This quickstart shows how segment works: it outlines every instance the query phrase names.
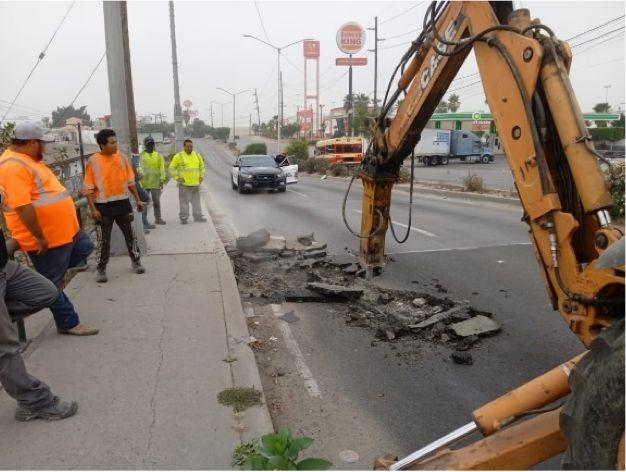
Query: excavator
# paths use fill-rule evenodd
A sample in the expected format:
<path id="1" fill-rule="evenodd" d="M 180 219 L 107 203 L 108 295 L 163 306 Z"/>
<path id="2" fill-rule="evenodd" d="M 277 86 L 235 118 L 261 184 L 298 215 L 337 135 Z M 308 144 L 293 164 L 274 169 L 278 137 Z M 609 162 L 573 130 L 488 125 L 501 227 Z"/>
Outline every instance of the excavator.
<path id="1" fill-rule="evenodd" d="M 462 469 L 525 469 L 561 454 L 564 469 L 624 469 L 624 232 L 611 221 L 612 196 L 568 76 L 573 58 L 571 47 L 538 19 L 532 19 L 528 9 L 515 9 L 510 1 L 431 2 L 425 14 L 422 31 L 403 56 L 390 81 L 381 110 L 371 124 L 372 139 L 358 174 L 363 186 L 360 238 L 360 261 L 372 270 L 385 265 L 385 237 L 389 226 L 396 237 L 389 214 L 393 184 L 397 182 L 403 161 L 413 155 L 420 134 L 470 52 L 474 51 L 486 99 L 495 122 L 520 199 L 530 239 L 552 305 L 585 347 L 583 353 L 473 411 L 470 422 L 400 460 L 390 454 L 378 458 L 374 468 L 383 470 Z M 411 161 L 411 182 L 415 162 Z"/>

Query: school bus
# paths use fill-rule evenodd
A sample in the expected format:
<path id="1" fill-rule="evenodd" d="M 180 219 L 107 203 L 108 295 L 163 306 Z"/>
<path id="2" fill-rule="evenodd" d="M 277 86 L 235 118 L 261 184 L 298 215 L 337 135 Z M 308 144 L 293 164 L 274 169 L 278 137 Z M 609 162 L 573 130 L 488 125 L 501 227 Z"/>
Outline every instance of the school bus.
<path id="1" fill-rule="evenodd" d="M 362 160 L 364 143 L 362 138 L 358 137 L 341 137 L 331 139 L 321 140 L 316 143 L 314 154 L 315 158 L 320 159 L 325 159 L 331 164 L 360 164 Z"/>

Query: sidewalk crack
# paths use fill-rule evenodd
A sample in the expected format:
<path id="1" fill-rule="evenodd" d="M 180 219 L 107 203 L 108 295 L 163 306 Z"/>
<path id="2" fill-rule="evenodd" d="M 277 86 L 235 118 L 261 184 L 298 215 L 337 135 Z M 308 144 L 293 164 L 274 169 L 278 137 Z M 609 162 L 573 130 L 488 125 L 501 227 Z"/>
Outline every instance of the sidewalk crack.
<path id="1" fill-rule="evenodd" d="M 177 273 L 170 281 L 167 288 L 164 293 L 164 298 L 162 303 L 160 304 L 162 312 L 160 320 L 161 331 L 158 342 L 158 361 L 156 371 L 155 380 L 151 397 L 149 404 L 152 418 L 149 427 L 149 432 L 147 444 L 142 463 L 144 469 L 147 469 L 147 462 L 152 446 L 154 430 L 157 418 L 156 405 L 156 396 L 159 388 L 161 371 L 164 359 L 163 342 L 166 329 L 166 311 L 165 307 L 171 290 L 179 278 Z"/>

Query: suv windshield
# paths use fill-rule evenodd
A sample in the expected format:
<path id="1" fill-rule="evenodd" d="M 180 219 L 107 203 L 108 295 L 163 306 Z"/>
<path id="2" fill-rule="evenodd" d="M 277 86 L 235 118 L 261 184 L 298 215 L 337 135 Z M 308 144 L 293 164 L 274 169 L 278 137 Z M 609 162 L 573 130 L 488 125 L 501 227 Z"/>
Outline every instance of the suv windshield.
<path id="1" fill-rule="evenodd" d="M 250 156 L 248 157 L 242 157 L 240 163 L 241 167 L 277 167 L 275 161 L 269 156 Z"/>

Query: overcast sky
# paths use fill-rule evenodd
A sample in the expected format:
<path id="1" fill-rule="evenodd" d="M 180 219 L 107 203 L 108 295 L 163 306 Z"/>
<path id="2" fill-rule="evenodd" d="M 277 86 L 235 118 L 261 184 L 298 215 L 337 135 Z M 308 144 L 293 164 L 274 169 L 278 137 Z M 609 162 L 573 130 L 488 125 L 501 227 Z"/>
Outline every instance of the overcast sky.
<path id="1" fill-rule="evenodd" d="M 253 2 L 176 1 L 175 5 L 181 98 L 190 100 L 202 119 L 209 122 L 210 101 L 229 102 L 230 97 L 216 88 L 221 87 L 234 91 L 257 88 L 262 122 L 277 113 L 276 53 L 269 47 L 241 36 L 247 32 L 280 46 L 306 37 L 321 40 L 320 79 L 320 100 L 327 108 L 340 106 L 348 88 L 346 69 L 334 65 L 335 58 L 342 56 L 335 43 L 336 30 L 346 21 L 355 21 L 366 27 L 373 26 L 374 16 L 379 17 L 379 37 L 388 39 L 379 46 L 379 98 L 408 42 L 417 35 L 428 2 L 404 1 L 351 2 L 265 1 Z M 571 41 L 575 53 L 571 79 L 583 111 L 590 111 L 594 104 L 605 100 L 607 84 L 609 101 L 615 110 L 624 104 L 624 1 L 564 2 L 525 1 L 515 3 L 529 9 L 563 39 L 587 32 Z M 94 68 L 105 49 L 102 1 L 76 3 L 22 93 L 9 117 L 49 115 L 55 107 L 69 104 Z M 129 31 L 136 111 L 141 115 L 163 112 L 171 122 L 173 111 L 173 89 L 168 2 L 135 1 L 128 4 Z M 70 2 L 0 2 L 0 63 L 3 69 L 0 84 L 0 118 L 17 92 L 70 5 Z M 293 116 L 303 100 L 303 68 L 302 45 L 294 45 L 283 52 L 282 66 L 284 85 L 285 116 Z M 461 112 L 486 110 L 475 64 L 471 55 L 457 76 L 470 76 L 456 81 L 450 86 L 461 98 Z M 74 105 L 86 105 L 92 118 L 110 113 L 106 62 L 103 62 Z M 354 91 L 372 94 L 374 78 L 373 53 L 368 53 L 368 66 L 355 68 Z M 237 126 L 245 126 L 254 110 L 252 94 L 244 93 L 237 98 Z M 224 106 L 224 121 L 227 126 L 232 122 L 232 104 Z M 216 127 L 220 124 L 220 106 L 214 105 Z M 620 20 L 593 31 L 588 30 L 621 16 Z M 367 48 L 373 48 L 373 32 L 368 31 Z"/>

